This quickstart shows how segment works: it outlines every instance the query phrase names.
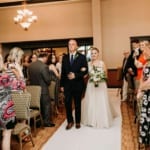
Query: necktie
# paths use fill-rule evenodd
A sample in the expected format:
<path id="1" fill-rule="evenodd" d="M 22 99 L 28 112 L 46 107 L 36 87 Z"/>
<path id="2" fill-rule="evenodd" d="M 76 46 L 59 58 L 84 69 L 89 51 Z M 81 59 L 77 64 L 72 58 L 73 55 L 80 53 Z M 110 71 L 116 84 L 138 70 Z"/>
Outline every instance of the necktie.
<path id="1" fill-rule="evenodd" d="M 73 59 L 73 55 L 72 53 L 70 60 L 70 64 L 72 65 L 74 60 Z"/>

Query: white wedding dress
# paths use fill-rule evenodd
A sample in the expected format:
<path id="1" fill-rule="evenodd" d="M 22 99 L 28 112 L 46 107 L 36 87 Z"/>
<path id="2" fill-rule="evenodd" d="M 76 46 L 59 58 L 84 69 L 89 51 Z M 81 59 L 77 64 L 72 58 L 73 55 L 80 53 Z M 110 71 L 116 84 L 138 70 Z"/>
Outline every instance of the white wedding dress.
<path id="1" fill-rule="evenodd" d="M 81 116 L 81 123 L 84 125 L 91 126 L 97 128 L 108 128 L 112 125 L 113 117 L 110 105 L 108 94 L 107 86 L 105 80 L 104 82 L 100 82 L 98 87 L 95 87 L 93 82 L 90 82 L 88 81 L 86 90 L 84 98 L 82 101 Z M 103 61 L 99 61 L 98 66 L 104 68 L 104 64 Z M 91 72 L 93 68 L 91 63 L 90 61 L 88 65 L 89 69 L 89 72 Z"/>

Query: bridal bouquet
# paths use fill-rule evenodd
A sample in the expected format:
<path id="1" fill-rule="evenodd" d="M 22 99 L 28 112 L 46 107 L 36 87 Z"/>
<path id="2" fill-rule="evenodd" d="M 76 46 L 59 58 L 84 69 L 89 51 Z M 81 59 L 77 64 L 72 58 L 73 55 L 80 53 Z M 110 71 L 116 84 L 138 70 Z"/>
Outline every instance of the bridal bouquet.
<path id="1" fill-rule="evenodd" d="M 106 75 L 103 68 L 101 67 L 93 66 L 93 68 L 91 72 L 89 74 L 90 78 L 89 81 L 94 83 L 94 86 L 97 87 L 99 86 L 99 82 L 101 82 L 106 81 L 107 77 L 106 79 Z"/>

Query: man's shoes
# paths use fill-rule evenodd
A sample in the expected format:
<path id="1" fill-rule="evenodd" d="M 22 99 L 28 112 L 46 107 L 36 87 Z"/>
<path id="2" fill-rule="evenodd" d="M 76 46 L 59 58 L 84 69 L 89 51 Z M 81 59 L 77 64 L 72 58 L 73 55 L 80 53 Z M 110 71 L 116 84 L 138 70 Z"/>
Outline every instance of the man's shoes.
<path id="1" fill-rule="evenodd" d="M 79 129 L 81 127 L 80 124 L 81 123 L 76 123 L 76 129 Z"/>
<path id="2" fill-rule="evenodd" d="M 72 128 L 74 124 L 75 123 L 71 122 L 67 124 L 69 125 L 66 126 L 66 130 L 68 130 Z"/>
<path id="3" fill-rule="evenodd" d="M 56 125 L 52 123 L 47 123 L 43 125 L 45 126 L 43 127 L 54 127 Z"/>

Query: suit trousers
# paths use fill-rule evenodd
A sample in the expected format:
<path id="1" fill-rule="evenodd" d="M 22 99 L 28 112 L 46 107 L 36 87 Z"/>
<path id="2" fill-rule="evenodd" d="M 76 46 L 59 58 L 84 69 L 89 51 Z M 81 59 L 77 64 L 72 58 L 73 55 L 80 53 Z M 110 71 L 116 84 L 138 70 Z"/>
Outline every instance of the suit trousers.
<path id="1" fill-rule="evenodd" d="M 67 122 L 70 123 L 74 121 L 72 113 L 72 101 L 74 101 L 75 111 L 75 121 L 76 123 L 80 123 L 81 117 L 81 102 L 82 92 L 77 92 L 69 91 L 71 92 L 67 91 L 69 92 L 65 93 L 65 104 L 66 110 Z"/>
<path id="2" fill-rule="evenodd" d="M 40 99 L 41 107 L 41 111 L 44 123 L 45 124 L 49 124 L 50 122 L 50 98 L 49 94 L 41 94 L 41 101 Z"/>

